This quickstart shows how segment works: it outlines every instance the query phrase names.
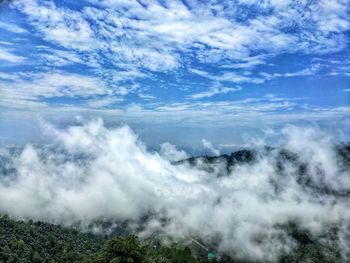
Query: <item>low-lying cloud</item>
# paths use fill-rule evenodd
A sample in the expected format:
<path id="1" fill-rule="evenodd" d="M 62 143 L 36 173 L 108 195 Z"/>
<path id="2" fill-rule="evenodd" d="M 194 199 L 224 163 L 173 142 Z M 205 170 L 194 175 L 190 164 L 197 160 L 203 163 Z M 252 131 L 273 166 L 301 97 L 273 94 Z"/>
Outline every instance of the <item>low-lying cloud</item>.
<path id="1" fill-rule="evenodd" d="M 339 227 L 337 239 L 344 261 L 349 255 L 350 205 L 349 201 L 350 175 L 337 154 L 332 137 L 316 128 L 301 128 L 289 126 L 282 130 L 283 139 L 280 139 L 280 146 L 275 148 L 257 147 L 254 160 L 227 167 L 227 160 L 218 158 L 209 164 L 200 158 L 192 163 L 178 161 L 189 156 L 170 144 L 163 144 L 159 153 L 149 151 L 129 127 L 105 128 L 102 119 L 60 130 L 47 124 L 45 131 L 54 141 L 52 145 L 39 146 L 27 145 L 22 149 L 3 148 L 0 152 L 1 167 L 0 172 L 0 212 L 16 218 L 28 218 L 70 225 L 78 222 L 87 224 L 100 220 L 112 221 L 137 220 L 149 216 L 140 235 L 145 236 L 161 231 L 177 238 L 192 236 L 215 243 L 218 250 L 238 258 L 268 261 L 275 261 L 280 255 L 293 249 L 295 243 L 280 226 L 294 221 L 314 235 L 319 235 L 331 225 Z"/>

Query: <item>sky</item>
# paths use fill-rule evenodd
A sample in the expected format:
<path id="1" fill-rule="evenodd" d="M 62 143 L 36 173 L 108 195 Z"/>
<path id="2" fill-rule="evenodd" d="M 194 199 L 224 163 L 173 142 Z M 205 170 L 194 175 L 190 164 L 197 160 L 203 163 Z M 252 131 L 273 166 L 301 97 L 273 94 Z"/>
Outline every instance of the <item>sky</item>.
<path id="1" fill-rule="evenodd" d="M 151 148 L 167 141 L 185 148 L 194 148 L 211 144 L 220 149 L 242 147 L 255 137 L 290 124 L 319 126 L 339 134 L 341 139 L 349 139 L 350 129 L 350 51 L 349 47 L 350 27 L 350 2 L 346 0 L 234 0 L 227 1 L 159 0 L 118 0 L 54 1 L 19 0 L 0 2 L 0 143 L 20 143 L 45 140 L 40 130 L 43 122 L 52 122 L 59 127 L 89 119 L 101 117 L 107 126 L 129 125 Z"/>

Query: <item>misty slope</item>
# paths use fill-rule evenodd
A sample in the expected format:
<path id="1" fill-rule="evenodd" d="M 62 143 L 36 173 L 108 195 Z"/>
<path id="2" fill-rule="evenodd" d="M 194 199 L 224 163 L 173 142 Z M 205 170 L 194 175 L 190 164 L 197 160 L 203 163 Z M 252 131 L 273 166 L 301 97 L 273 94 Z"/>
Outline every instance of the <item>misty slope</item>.
<path id="1" fill-rule="evenodd" d="M 294 175 L 297 179 L 298 183 L 306 187 L 313 188 L 319 191 L 340 196 L 346 196 L 350 197 L 350 189 L 345 189 L 342 191 L 334 191 L 327 186 L 326 184 L 320 187 L 309 180 L 308 175 L 311 171 L 307 159 L 304 159 L 294 152 L 284 149 L 266 146 L 259 150 L 244 149 L 233 152 L 230 154 L 225 154 L 217 156 L 207 156 L 209 155 L 192 157 L 182 160 L 173 163 L 177 165 L 188 163 L 193 166 L 204 170 L 217 176 L 217 177 L 224 176 L 234 176 L 232 172 L 236 166 L 247 164 L 252 164 L 257 161 L 262 155 L 266 157 L 269 156 L 274 159 L 274 169 L 276 173 L 281 176 L 285 175 L 287 166 L 289 165 L 296 168 Z M 344 171 L 350 172 L 350 142 L 339 144 L 334 146 L 335 157 L 337 160 L 337 165 Z M 319 174 L 322 176 L 322 171 L 320 166 Z"/>
<path id="2" fill-rule="evenodd" d="M 27 145 L 22 149 L 15 150 L 1 149 L 2 166 L 0 180 L 0 213 L 16 218 L 37 220 L 70 226 L 78 224 L 85 229 L 97 222 L 125 222 L 127 229 L 145 239 L 161 234 L 180 240 L 194 237 L 212 246 L 217 251 L 239 260 L 257 262 L 277 262 L 281 257 L 303 248 L 287 226 L 295 225 L 312 240 L 307 246 L 326 247 L 325 251 L 334 251 L 329 255 L 341 255 L 342 263 L 350 260 L 350 212 L 349 192 L 350 188 L 349 145 L 337 146 L 339 141 L 317 127 L 301 127 L 289 126 L 283 129 L 273 147 L 264 147 L 265 142 L 256 145 L 253 152 L 243 151 L 218 157 L 191 158 L 187 161 L 173 163 L 187 154 L 168 144 L 160 153 L 149 151 L 136 134 L 127 126 L 111 128 L 105 127 L 101 119 L 93 121 L 60 129 L 49 125 L 45 129 L 52 139 L 52 145 Z"/>
<path id="3" fill-rule="evenodd" d="M 103 262 L 97 260 L 101 253 L 99 254 L 106 239 L 99 235 L 87 234 L 81 233 L 75 230 L 41 222 L 32 222 L 14 221 L 6 217 L 0 217 L 0 262 L 96 262 Z M 337 243 L 337 227 L 329 226 L 328 230 L 322 233 L 318 236 L 313 236 L 310 232 L 305 229 L 300 229 L 296 222 L 291 222 L 287 225 L 278 226 L 282 229 L 294 240 L 296 245 L 291 252 L 280 256 L 277 262 L 342 262 Z M 257 160 L 257 153 L 249 150 L 241 150 L 228 155 L 192 157 L 186 160 L 177 162 L 177 165 L 187 161 L 192 165 L 196 166 L 199 162 L 203 165 L 201 167 L 209 172 L 215 173 L 215 165 L 219 162 L 225 162 L 226 177 L 234 166 L 244 163 L 251 163 Z M 293 153 L 281 150 L 278 155 L 276 169 L 283 175 L 283 166 L 279 163 L 287 160 L 294 163 L 294 165 L 298 164 L 299 176 L 299 181 L 307 187 L 313 187 L 301 179 L 307 170 L 307 164 L 302 162 Z M 350 163 L 350 144 L 337 145 L 337 152 L 344 168 L 348 170 Z M 120 227 L 116 228 L 112 222 L 101 222 L 101 228 L 112 229 L 111 236 L 122 233 L 129 233 L 133 230 L 127 228 L 127 222 Z M 170 252 L 172 249 L 163 247 L 162 251 L 172 254 L 176 252 Z M 330 194 L 338 194 L 336 193 L 331 193 L 326 189 L 315 189 L 318 191 L 324 191 Z M 6 160 L 1 160 L 3 170 L 6 166 Z M 266 148 L 266 155 L 274 149 L 270 148 Z M 227 262 L 246 262 L 244 261 L 234 261 L 227 258 Z M 153 262 L 162 262 L 160 257 L 158 260 Z M 219 174 L 216 176 L 223 176 Z"/>
<path id="4" fill-rule="evenodd" d="M 82 233 L 74 229 L 67 228 L 42 222 L 36 222 L 30 221 L 26 222 L 13 220 L 3 215 L 0 219 L 0 263 L 15 263 L 19 262 L 24 263 L 64 262 L 71 263 L 75 262 L 88 263 L 129 262 L 126 258 L 133 258 L 135 263 L 192 263 L 207 262 L 205 259 L 205 253 L 200 256 L 193 245 L 186 243 L 190 247 L 180 243 L 169 246 L 161 246 L 158 239 L 150 239 L 140 242 L 132 236 L 114 238 L 110 237 L 110 239 L 97 234 L 90 234 Z M 281 256 L 277 261 L 281 263 L 301 262 L 318 263 L 331 263 L 342 262 L 340 255 L 339 250 L 335 245 L 336 229 L 334 228 L 323 234 L 316 239 L 306 230 L 299 229 L 297 225 L 293 224 L 279 227 L 286 229 L 298 244 L 292 252 Z M 253 262 L 251 261 L 229 259 L 229 257 L 222 255 L 220 262 L 234 263 Z M 327 239 L 329 243 L 324 243 L 323 239 Z M 118 259 L 121 261 L 112 261 Z"/>

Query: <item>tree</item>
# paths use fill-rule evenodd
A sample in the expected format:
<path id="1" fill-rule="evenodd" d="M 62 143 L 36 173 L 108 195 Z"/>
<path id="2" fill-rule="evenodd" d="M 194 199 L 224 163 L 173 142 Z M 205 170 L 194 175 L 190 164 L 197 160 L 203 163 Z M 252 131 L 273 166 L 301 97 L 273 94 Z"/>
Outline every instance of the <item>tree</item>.
<path id="1" fill-rule="evenodd" d="M 146 252 L 135 235 L 131 235 L 126 237 L 120 237 L 109 240 L 106 244 L 101 254 L 98 256 L 97 261 L 101 263 L 134 263 L 143 262 L 146 258 L 145 256 Z"/>

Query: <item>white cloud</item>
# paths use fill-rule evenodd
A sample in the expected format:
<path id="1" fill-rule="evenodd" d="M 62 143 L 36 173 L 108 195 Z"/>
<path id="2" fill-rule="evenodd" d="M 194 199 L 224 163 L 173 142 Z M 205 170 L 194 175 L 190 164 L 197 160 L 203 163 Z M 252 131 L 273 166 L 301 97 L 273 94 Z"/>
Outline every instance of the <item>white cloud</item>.
<path id="1" fill-rule="evenodd" d="M 206 139 L 202 139 L 202 143 L 205 149 L 209 150 L 210 152 L 210 154 L 212 154 L 216 156 L 219 156 L 220 155 L 220 151 L 213 146 L 211 142 L 207 141 Z"/>
<path id="2" fill-rule="evenodd" d="M 89 76 L 82 75 L 70 73 L 61 73 L 44 73 L 36 75 L 31 76 L 31 81 L 27 82 L 25 81 L 21 83 L 16 81 L 16 86 L 20 86 L 22 84 L 30 93 L 49 98 L 52 97 L 58 97 L 62 96 L 71 97 L 87 97 L 95 95 L 105 95 L 111 92 L 96 78 Z"/>
<path id="3" fill-rule="evenodd" d="M 27 14 L 30 21 L 43 36 L 45 40 L 53 42 L 67 48 L 72 48 L 78 50 L 92 50 L 98 47 L 99 43 L 90 27 L 88 22 L 84 18 L 81 13 L 72 11 L 72 10 L 65 8 L 57 8 L 54 3 L 50 2 L 40 3 L 34 0 L 27 0 L 29 1 L 21 2 L 17 1 L 12 3 L 11 4 L 23 12 Z"/>
<path id="4" fill-rule="evenodd" d="M 79 55 L 74 52 L 71 51 L 57 50 L 49 48 L 47 51 L 40 54 L 45 63 L 49 64 L 51 66 L 58 66 L 58 67 L 70 65 L 75 64 L 83 64 L 85 63 Z"/>
<path id="5" fill-rule="evenodd" d="M 149 94 L 139 93 L 138 92 L 138 96 L 143 99 L 146 100 L 152 100 L 157 99 L 157 97 Z"/>
<path id="6" fill-rule="evenodd" d="M 4 41 L 0 41 L 0 44 L 8 46 L 12 46 L 13 44 L 9 42 Z"/>
<path id="7" fill-rule="evenodd" d="M 57 6 L 52 3 L 30 0 L 22 2 L 18 1 L 11 3 L 14 7 L 28 15 L 30 22 L 46 40 L 70 49 L 86 52 L 96 57 L 99 64 L 106 59 L 118 67 L 127 68 L 135 68 L 139 67 L 155 71 L 170 71 L 183 66 L 183 56 L 192 56 L 202 62 L 215 64 L 219 61 L 232 68 L 250 68 L 264 63 L 264 55 L 274 56 L 284 52 L 319 53 L 332 52 L 344 48 L 346 44 L 344 33 L 350 28 L 350 24 L 347 18 L 348 6 L 345 0 L 318 1 L 314 2 L 276 1 L 247 1 L 261 12 L 256 15 L 249 16 L 243 21 L 238 21 L 233 18 L 241 16 L 239 7 L 232 5 L 226 11 L 224 7 L 230 4 L 225 2 L 218 4 L 209 3 L 205 5 L 193 0 L 187 7 L 181 2 L 165 1 L 164 5 L 151 1 L 142 5 L 136 1 L 90 1 L 95 7 L 87 6 L 80 12 Z M 217 15 L 213 14 L 212 10 L 217 10 Z"/>
<path id="8" fill-rule="evenodd" d="M 0 47 L 0 60 L 9 61 L 7 62 L 16 63 L 20 63 L 25 61 L 26 59 L 25 57 L 16 55 L 11 52 L 10 51 L 6 49 L 1 49 Z"/>
<path id="9" fill-rule="evenodd" d="M 218 118 L 222 122 L 240 117 L 253 118 L 264 115 L 272 119 L 281 116 L 276 112 L 295 110 L 293 118 L 297 119 L 300 105 L 291 99 L 279 98 L 245 101 L 224 101 L 213 103 L 186 102 L 176 103 L 158 103 L 162 99 L 154 100 L 156 92 L 152 92 L 140 84 L 136 87 L 136 80 L 149 78 L 156 82 L 158 76 L 148 71 L 161 71 L 173 75 L 176 81 L 182 77 L 185 70 L 207 79 L 213 87 L 195 94 L 187 87 L 185 98 L 200 99 L 236 91 L 239 89 L 229 87 L 228 83 L 239 85 L 248 83 L 259 84 L 272 79 L 284 77 L 306 76 L 318 73 L 319 68 L 311 66 L 304 69 L 285 73 L 268 73 L 254 74 L 254 67 L 265 64 L 268 59 L 283 53 L 321 53 L 342 49 L 346 43 L 344 34 L 348 27 L 346 15 L 348 8 L 345 2 L 340 0 L 306 2 L 298 1 L 247 1 L 258 12 L 244 15 L 240 6 L 224 2 L 215 4 L 192 1 L 186 5 L 180 2 L 166 1 L 162 5 L 158 2 L 148 2 L 143 5 L 136 1 L 89 1 L 95 5 L 86 4 L 80 11 L 45 1 L 27 0 L 29 1 L 12 1 L 11 6 L 28 17 L 28 27 L 40 38 L 48 42 L 37 47 L 40 62 L 48 69 L 79 64 L 90 66 L 88 74 L 93 72 L 94 76 L 81 75 L 54 71 L 50 73 L 13 74 L 13 79 L 4 81 L 6 85 L 0 99 L 2 103 L 12 107 L 28 107 L 27 103 L 44 106 L 49 106 L 42 101 L 49 98 L 66 97 L 87 100 L 78 106 L 108 109 L 114 104 L 116 112 L 126 112 L 135 118 L 140 117 L 141 113 L 151 119 L 153 113 L 162 119 L 171 118 L 176 120 L 185 119 L 205 121 Z M 144 101 L 143 105 L 129 104 L 129 111 L 115 105 L 129 94 L 134 94 Z M 26 58 L 13 54 L 11 49 L 1 49 L 0 54 L 1 59 L 16 63 L 23 62 Z M 345 59 L 343 65 L 338 64 L 331 74 L 349 74 L 348 65 Z M 338 111 L 333 111 L 326 107 L 322 114 L 339 116 L 345 113 L 338 106 Z M 201 64 L 194 70 L 188 62 L 193 60 L 207 63 L 208 68 L 201 69 Z M 169 89 L 173 83 L 158 82 L 160 89 L 167 84 Z M 311 106 L 309 116 L 316 117 L 315 108 Z"/>
<path id="10" fill-rule="evenodd" d="M 302 229 L 307 229 L 312 236 L 326 241 L 327 226 L 336 226 L 339 232 L 334 241 L 339 247 L 343 262 L 348 262 L 349 242 L 348 230 L 350 217 L 348 199 L 336 197 L 333 193 L 342 193 L 350 188 L 350 181 L 347 172 L 341 168 L 334 149 L 334 138 L 316 128 L 299 128 L 291 126 L 281 129 L 282 137 L 271 138 L 280 142 L 269 152 L 257 147 L 257 160 L 253 163 L 244 163 L 236 166 L 230 171 L 226 171 L 224 161 L 218 161 L 211 166 L 200 160 L 193 166 L 186 164 L 174 165 L 157 153 L 147 151 L 145 146 L 128 127 L 106 128 L 100 119 L 76 126 L 70 126 L 61 130 L 49 125 L 44 126 L 53 143 L 53 147 L 36 147 L 28 145 L 16 155 L 0 150 L 0 157 L 7 160 L 8 167 L 14 168 L 10 176 L 0 177 L 0 211 L 16 218 L 29 218 L 58 223 L 71 224 L 79 222 L 86 225 L 97 220 L 127 220 L 137 222 L 142 218 L 145 225 L 140 235 L 146 237 L 150 234 L 161 231 L 176 238 L 195 236 L 205 241 L 216 241 L 218 250 L 245 260 L 267 262 L 276 262 L 279 255 L 292 249 L 294 242 L 280 226 L 291 222 L 298 222 Z M 175 158 L 186 156 L 167 143 L 165 151 Z M 295 161 L 281 158 L 280 150 L 290 151 L 298 156 Z M 297 175 L 301 165 L 306 163 L 307 168 L 302 181 Z M 149 213 L 153 215 L 148 223 L 144 219 Z M 203 142 L 208 145 L 212 146 L 208 141 Z M 225 176 L 218 177 L 222 172 Z M 325 187 L 331 191 L 324 191 Z"/>
<path id="11" fill-rule="evenodd" d="M 165 142 L 167 143 L 163 143 L 160 145 L 160 149 L 159 154 L 165 159 L 170 161 L 171 162 L 175 162 L 189 158 L 189 157 L 186 152 L 182 150 L 178 150 L 175 145 L 169 144 L 171 143 Z"/>
<path id="12" fill-rule="evenodd" d="M 107 96 L 100 98 L 96 98 L 88 100 L 87 103 L 86 103 L 90 110 L 91 109 L 97 109 L 113 107 L 115 103 L 119 103 L 119 102 L 123 101 L 123 98 L 115 96 Z"/>
<path id="13" fill-rule="evenodd" d="M 239 87 L 235 88 L 223 87 L 219 85 L 218 85 L 211 87 L 209 90 L 198 93 L 192 94 L 189 97 L 189 98 L 194 99 L 199 99 L 211 97 L 220 94 L 225 94 L 241 90 L 241 88 Z"/>
<path id="14" fill-rule="evenodd" d="M 227 69 L 248 69 L 253 68 L 258 65 L 261 65 L 266 63 L 266 61 L 265 61 L 267 57 L 266 55 L 256 55 L 258 56 L 253 56 L 242 59 L 240 62 L 236 63 L 232 62 L 232 63 L 222 65 L 221 68 Z"/>
<path id="15" fill-rule="evenodd" d="M 249 75 L 245 75 L 241 73 L 231 72 L 233 71 L 226 71 L 222 73 L 224 74 L 218 75 L 212 74 L 206 71 L 195 69 L 191 69 L 190 71 L 198 75 L 209 79 L 216 82 L 221 82 L 242 83 L 250 83 L 259 84 L 264 82 L 263 78 L 254 77 Z"/>
<path id="16" fill-rule="evenodd" d="M 308 67 L 294 72 L 276 73 L 272 73 L 260 72 L 259 75 L 261 76 L 263 80 L 271 80 L 279 78 L 288 77 L 299 77 L 315 75 L 322 69 L 322 65 L 320 64 L 312 64 L 312 65 Z"/>
<path id="17" fill-rule="evenodd" d="M 0 20 L 0 28 L 14 33 L 27 33 L 29 32 L 25 29 L 15 24 L 2 22 Z"/>
<path id="18" fill-rule="evenodd" d="M 318 25 L 321 31 L 327 33 L 337 33 L 345 31 L 350 28 L 350 21 L 347 19 L 349 14 L 349 6 L 347 0 L 320 0 L 319 5 L 314 7 L 314 18 Z"/>
<path id="19" fill-rule="evenodd" d="M 102 82 L 97 78 L 89 76 L 71 73 L 61 72 L 53 72 L 49 73 L 28 73 L 6 74 L 0 75 L 3 80 L 4 86 L 0 100 L 0 104 L 5 105 L 10 108 L 17 107 L 27 107 L 27 102 L 34 102 L 38 104 L 48 105 L 41 102 L 42 99 L 62 97 L 75 98 L 81 98 L 85 99 L 91 97 L 106 95 L 111 95 L 112 91 Z"/>

